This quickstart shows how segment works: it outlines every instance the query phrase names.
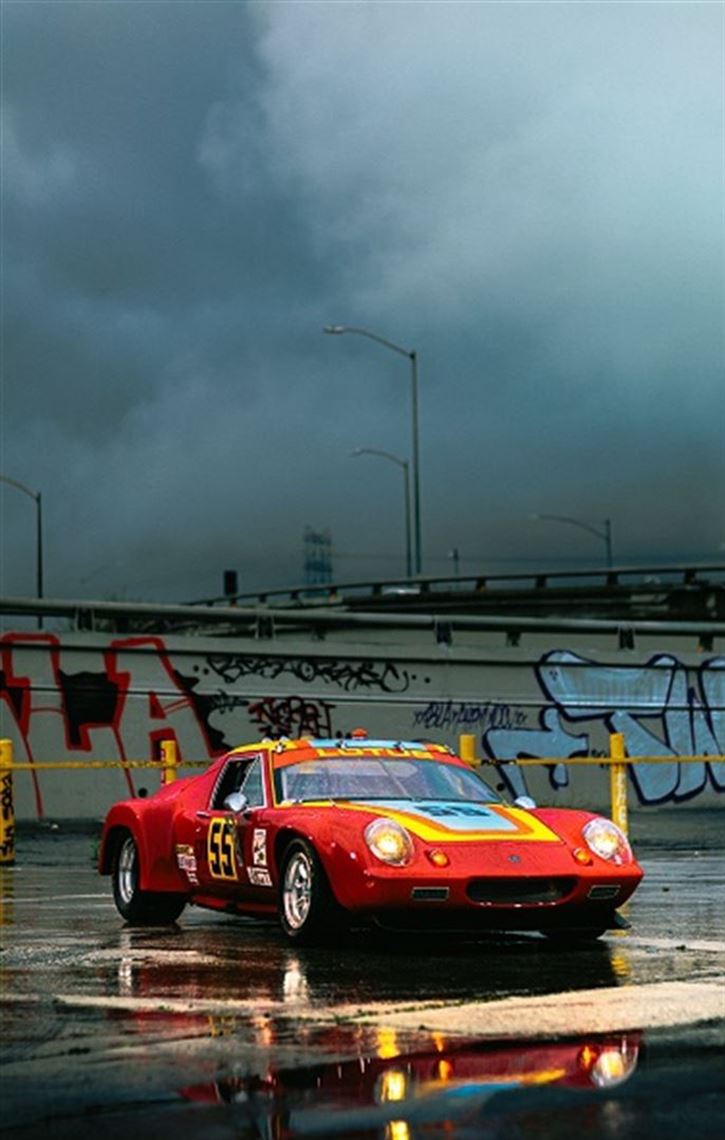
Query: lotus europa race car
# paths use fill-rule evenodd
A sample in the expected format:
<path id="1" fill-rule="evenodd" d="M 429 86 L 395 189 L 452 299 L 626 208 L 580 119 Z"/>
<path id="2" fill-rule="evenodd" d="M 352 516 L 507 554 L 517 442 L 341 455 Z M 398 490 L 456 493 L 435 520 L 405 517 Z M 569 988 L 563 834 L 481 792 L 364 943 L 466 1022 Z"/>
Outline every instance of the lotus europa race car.
<path id="1" fill-rule="evenodd" d="M 624 923 L 616 910 L 635 890 L 643 874 L 622 831 L 609 820 L 588 811 L 509 805 L 485 783 L 478 771 L 441 744 L 371 740 L 359 732 L 348 738 L 265 741 L 235 749 L 214 761 L 201 775 L 177 780 L 147 798 L 132 798 L 113 805 L 105 821 L 99 857 L 100 873 L 111 876 L 116 907 L 130 924 L 173 922 L 188 903 L 247 916 L 278 915 L 287 937 L 297 942 L 327 939 L 346 925 L 368 922 L 395 929 L 440 930 L 532 930 L 556 937 L 588 939 Z"/>

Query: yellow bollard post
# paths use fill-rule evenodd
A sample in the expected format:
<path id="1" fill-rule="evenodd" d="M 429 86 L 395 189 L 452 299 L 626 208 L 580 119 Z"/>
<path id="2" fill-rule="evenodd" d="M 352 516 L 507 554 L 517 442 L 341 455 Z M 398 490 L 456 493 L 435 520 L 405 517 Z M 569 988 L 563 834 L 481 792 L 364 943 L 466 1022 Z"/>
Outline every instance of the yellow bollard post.
<path id="1" fill-rule="evenodd" d="M 459 737 L 459 753 L 460 757 L 472 766 L 478 766 L 480 762 L 476 755 L 476 736 L 473 734 L 461 734 Z"/>
<path id="2" fill-rule="evenodd" d="M 3 738 L 0 742 L 0 865 L 12 865 L 15 861 L 15 819 L 13 777 L 13 750 L 12 741 Z"/>
<path id="3" fill-rule="evenodd" d="M 610 780 L 611 818 L 624 833 L 628 835 L 627 771 L 627 766 L 625 762 L 625 739 L 623 733 L 612 733 L 610 737 Z"/>
<path id="4" fill-rule="evenodd" d="M 177 776 L 178 760 L 178 747 L 175 740 L 166 740 L 161 742 L 160 747 L 163 766 L 162 771 L 162 784 L 166 785 L 176 780 Z"/>

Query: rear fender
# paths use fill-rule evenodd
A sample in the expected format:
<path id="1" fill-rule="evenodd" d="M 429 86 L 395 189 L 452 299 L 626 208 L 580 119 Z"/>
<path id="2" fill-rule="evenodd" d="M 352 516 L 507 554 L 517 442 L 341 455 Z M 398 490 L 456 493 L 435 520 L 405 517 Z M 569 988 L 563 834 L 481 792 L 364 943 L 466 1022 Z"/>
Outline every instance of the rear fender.
<path id="1" fill-rule="evenodd" d="M 189 882 L 182 874 L 177 864 L 172 846 L 169 826 L 157 829 L 155 820 L 151 820 L 145 804 L 132 801 L 126 801 L 114 806 L 109 813 L 104 826 L 99 853 L 99 872 L 105 876 L 111 873 L 116 852 L 125 834 L 130 833 L 134 839 L 139 853 L 140 871 L 139 887 L 143 891 L 167 891 L 189 893 Z"/>

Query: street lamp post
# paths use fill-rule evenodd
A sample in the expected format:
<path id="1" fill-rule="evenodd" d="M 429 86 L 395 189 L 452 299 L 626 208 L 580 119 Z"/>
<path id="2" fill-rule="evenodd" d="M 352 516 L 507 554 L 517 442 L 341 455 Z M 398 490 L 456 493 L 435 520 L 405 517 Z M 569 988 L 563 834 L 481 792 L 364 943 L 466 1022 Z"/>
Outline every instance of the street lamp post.
<path id="1" fill-rule="evenodd" d="M 612 531 L 611 520 L 608 518 L 604 520 L 602 531 L 587 523 L 572 517 L 549 514 L 536 514 L 530 516 L 534 520 L 562 522 L 575 526 L 586 531 L 603 540 L 605 544 L 607 565 L 610 569 L 613 564 L 612 541 Z"/>
<path id="2" fill-rule="evenodd" d="M 43 549 L 42 526 L 42 497 L 41 492 L 33 490 L 17 480 L 4 475 L 0 475 L 0 481 L 15 488 L 34 500 L 36 507 L 36 592 L 39 600 L 43 598 Z M 38 616 L 38 626 L 42 629 L 42 616 Z"/>
<path id="3" fill-rule="evenodd" d="M 401 468 L 403 472 L 404 488 L 405 545 L 406 557 L 406 574 L 409 579 L 412 575 L 411 535 L 409 463 L 395 455 L 384 450 L 372 448 L 357 448 L 351 454 L 355 456 L 366 454 L 382 457 L 392 462 Z"/>
<path id="4" fill-rule="evenodd" d="M 323 331 L 328 334 L 339 335 L 350 333 L 366 337 L 396 353 L 409 359 L 411 366 L 411 409 L 412 433 L 413 513 L 415 574 L 420 575 L 422 562 L 421 551 L 420 484 L 419 461 L 419 433 L 417 355 L 415 350 L 409 350 L 364 328 L 340 325 L 325 326 Z"/>

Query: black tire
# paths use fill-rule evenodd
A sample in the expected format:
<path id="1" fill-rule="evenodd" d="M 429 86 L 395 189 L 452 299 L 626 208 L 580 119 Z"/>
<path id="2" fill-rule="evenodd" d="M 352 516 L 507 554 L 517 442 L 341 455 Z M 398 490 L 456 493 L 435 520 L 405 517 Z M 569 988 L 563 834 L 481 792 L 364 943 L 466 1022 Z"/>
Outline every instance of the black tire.
<path id="1" fill-rule="evenodd" d="M 344 926 L 344 912 L 333 896 L 326 874 L 314 849 L 307 841 L 299 839 L 292 842 L 285 852 L 282 861 L 279 892 L 279 909 L 281 925 L 288 939 L 296 943 L 308 945 L 332 941 L 339 934 Z"/>
<path id="2" fill-rule="evenodd" d="M 112 867 L 113 894 L 116 907 L 123 918 L 132 925 L 164 925 L 172 923 L 179 917 L 187 902 L 186 895 L 166 892 L 148 892 L 139 889 L 140 863 L 137 845 L 130 832 L 124 832 L 115 849 Z"/>

